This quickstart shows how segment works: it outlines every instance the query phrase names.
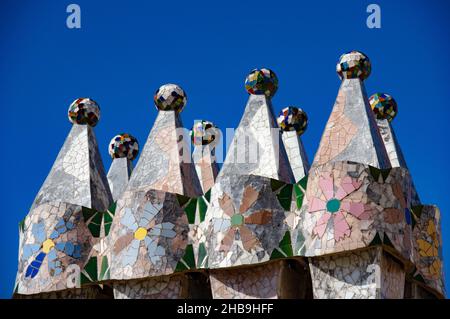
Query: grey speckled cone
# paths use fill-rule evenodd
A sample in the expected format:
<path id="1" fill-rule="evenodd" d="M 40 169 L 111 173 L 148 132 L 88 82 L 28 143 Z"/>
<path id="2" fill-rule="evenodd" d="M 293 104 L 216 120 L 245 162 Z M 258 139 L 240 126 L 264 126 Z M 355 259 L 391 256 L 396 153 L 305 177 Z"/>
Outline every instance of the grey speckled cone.
<path id="1" fill-rule="evenodd" d="M 389 121 L 385 119 L 377 119 L 376 121 L 384 144 L 389 158 L 390 163 L 393 168 L 400 167 L 408 170 L 408 168 L 402 151 L 395 134 L 394 129 Z M 411 179 L 411 195 L 412 205 L 420 205 L 420 199 L 414 185 L 413 181 Z"/>
<path id="2" fill-rule="evenodd" d="M 283 273 L 287 266 L 282 262 L 272 262 L 268 273 L 263 271 L 259 281 L 257 276 L 249 276 L 249 272 L 240 268 L 232 271 L 224 268 L 247 265 L 252 267 L 250 272 L 259 273 L 262 267 L 260 263 L 269 261 L 274 251 L 278 249 L 280 243 L 288 228 L 284 222 L 285 210 L 281 205 L 272 186 L 276 184 L 292 183 L 294 179 L 278 127 L 274 117 L 270 98 L 263 95 L 250 95 L 246 108 L 228 151 L 226 158 L 215 184 L 211 190 L 211 199 L 204 224 L 212 291 L 214 298 L 223 298 L 280 297 L 277 289 L 280 278 L 278 274 Z M 265 275 L 272 276 L 270 280 L 263 279 Z"/>
<path id="3" fill-rule="evenodd" d="M 87 125 L 74 124 L 50 172 L 36 198 L 29 213 L 21 224 L 19 261 L 15 293 L 15 297 L 20 298 L 97 298 L 99 292 L 97 286 L 80 286 L 80 273 L 93 253 L 93 246 L 98 239 L 87 226 L 90 221 L 86 219 L 85 212 L 96 213 L 107 209 L 113 201 L 98 148 L 93 128 Z"/>
<path id="4" fill-rule="evenodd" d="M 114 284 L 114 293 L 116 298 L 179 298 L 181 291 L 181 276 L 165 277 L 174 274 L 190 243 L 188 234 L 191 226 L 183 207 L 186 202 L 180 202 L 180 198 L 188 200 L 192 197 L 200 196 L 202 192 L 186 141 L 186 137 L 179 114 L 174 111 L 159 111 L 158 115 L 127 186 L 117 203 L 116 214 L 112 224 L 107 245 L 109 253 L 110 279 L 117 280 Z"/>
<path id="5" fill-rule="evenodd" d="M 47 202 L 63 202 L 82 206 L 102 211 L 107 209 L 112 201 L 112 196 L 110 191 L 103 164 L 99 153 L 97 141 L 94 132 L 93 128 L 88 125 L 82 125 L 74 124 L 49 174 L 34 201 L 31 210 Z"/>
<path id="6" fill-rule="evenodd" d="M 292 172 L 294 176 L 295 182 L 299 181 L 308 174 L 309 168 L 310 167 L 306 153 L 301 139 L 298 135 L 296 131 L 282 131 L 282 140 L 288 157 Z"/>
<path id="7" fill-rule="evenodd" d="M 109 170 L 107 176 L 108 181 L 112 194 L 113 200 L 117 201 L 122 194 L 128 184 L 129 179 L 131 175 L 133 168 L 132 161 L 125 157 L 121 158 L 115 158 L 113 159 Z"/>
<path id="8" fill-rule="evenodd" d="M 274 179 L 289 183 L 293 181 L 293 176 L 274 116 L 272 106 L 271 99 L 263 95 L 250 95 L 248 101 L 245 111 L 231 143 L 221 170 L 218 177 L 218 182 L 224 178 L 226 179 L 234 175 L 252 175 L 265 177 Z"/>
<path id="9" fill-rule="evenodd" d="M 202 193 L 199 181 L 195 171 L 194 167 L 190 161 L 183 161 L 183 155 L 179 155 L 178 136 L 177 129 L 184 129 L 178 113 L 171 111 L 160 111 L 144 147 L 138 162 L 135 168 L 128 185 L 127 191 L 132 191 L 147 187 L 157 190 L 165 191 L 187 196 L 197 196 Z M 190 151 L 186 146 L 183 151 Z"/>
<path id="10" fill-rule="evenodd" d="M 373 114 L 369 104 L 363 82 L 359 78 L 353 79 L 344 79 L 341 84 L 335 104 L 325 129 L 317 152 L 313 162 L 312 166 L 319 166 L 325 163 L 343 161 L 352 161 L 372 166 L 378 168 L 390 168 L 389 159 L 380 134 Z"/>

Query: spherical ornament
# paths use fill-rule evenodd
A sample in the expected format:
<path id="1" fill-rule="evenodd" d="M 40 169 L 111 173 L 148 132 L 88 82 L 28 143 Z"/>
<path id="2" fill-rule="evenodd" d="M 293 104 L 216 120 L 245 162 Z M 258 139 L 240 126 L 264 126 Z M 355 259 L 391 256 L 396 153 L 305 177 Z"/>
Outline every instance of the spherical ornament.
<path id="1" fill-rule="evenodd" d="M 382 93 L 375 93 L 369 98 L 369 102 L 372 109 L 377 119 L 387 119 L 389 122 L 392 121 L 397 114 L 398 110 L 397 108 L 397 104 L 393 97 L 388 94 Z"/>
<path id="2" fill-rule="evenodd" d="M 340 78 L 343 79 L 359 78 L 363 80 L 367 79 L 371 72 L 371 63 L 368 57 L 364 54 L 358 51 L 352 51 L 342 55 L 336 67 L 336 70 Z"/>
<path id="3" fill-rule="evenodd" d="M 154 103 L 158 110 L 165 111 L 174 111 L 181 112 L 187 102 L 187 98 L 186 94 L 182 88 L 177 85 L 173 84 L 167 84 L 160 87 L 156 92 L 154 96 Z"/>
<path id="4" fill-rule="evenodd" d="M 289 106 L 281 110 L 277 119 L 278 124 L 281 130 L 286 131 L 296 131 L 299 136 L 304 133 L 307 127 L 308 123 L 308 118 L 305 112 L 301 109 L 293 106 Z"/>
<path id="5" fill-rule="evenodd" d="M 87 124 L 93 127 L 97 124 L 100 118 L 100 108 L 98 104 L 93 100 L 89 98 L 79 98 L 72 103 L 69 108 L 68 113 L 68 117 L 70 121 L 74 124 L 78 124 L 85 125 Z"/>
<path id="6" fill-rule="evenodd" d="M 278 79 L 275 73 L 269 69 L 261 68 L 263 69 L 255 69 L 249 73 L 250 74 L 246 77 L 245 84 L 245 88 L 249 94 L 259 95 L 274 96 L 277 90 L 278 86 Z"/>
<path id="7" fill-rule="evenodd" d="M 211 122 L 202 120 L 195 123 L 190 133 L 191 137 L 192 143 L 197 146 L 210 144 L 210 143 L 219 138 L 220 134 L 217 127 Z"/>
<path id="8" fill-rule="evenodd" d="M 112 158 L 127 158 L 131 160 L 135 159 L 138 154 L 139 150 L 139 146 L 136 138 L 126 133 L 122 133 L 112 138 L 109 144 L 109 153 Z"/>

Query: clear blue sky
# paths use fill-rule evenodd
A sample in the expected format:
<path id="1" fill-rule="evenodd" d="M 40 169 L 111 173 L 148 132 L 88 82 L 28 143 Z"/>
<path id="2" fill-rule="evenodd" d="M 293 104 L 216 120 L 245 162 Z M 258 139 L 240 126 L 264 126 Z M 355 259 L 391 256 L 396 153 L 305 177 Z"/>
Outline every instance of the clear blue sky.
<path id="1" fill-rule="evenodd" d="M 85 96 L 94 98 L 101 106 L 101 120 L 95 129 L 106 170 L 111 162 L 107 152 L 107 143 L 114 134 L 125 131 L 135 135 L 143 146 L 157 114 L 152 99 L 154 91 L 162 84 L 169 82 L 180 84 L 188 94 L 188 103 L 182 115 L 185 126 L 190 127 L 195 119 L 203 118 L 215 122 L 222 128 L 238 126 L 247 98 L 243 83 L 247 73 L 255 67 L 268 67 L 275 71 L 279 79 L 279 89 L 273 101 L 276 111 L 290 104 L 301 106 L 308 114 L 311 123 L 303 138 L 308 154 L 312 159 L 334 102 L 340 82 L 335 72 L 335 65 L 341 53 L 354 49 L 363 51 L 370 57 L 373 67 L 372 74 L 366 82 L 368 94 L 378 91 L 391 93 L 399 104 L 399 114 L 393 123 L 422 201 L 439 205 L 443 214 L 444 253 L 446 273 L 450 273 L 450 213 L 448 159 L 450 155 L 448 142 L 450 47 L 450 2 L 446 1 L 353 0 L 325 1 L 219 1 L 89 1 L 2 0 L 0 6 L 0 94 L 2 149 L 1 163 L 0 282 L 0 297 L 10 298 L 17 265 L 18 223 L 26 214 L 58 153 L 71 126 L 67 118 L 67 108 L 74 98 Z M 382 29 L 366 28 L 366 6 L 371 3 L 380 4 L 382 12 Z M 81 6 L 81 29 L 67 29 L 66 24 L 66 6 L 74 2 Z"/>

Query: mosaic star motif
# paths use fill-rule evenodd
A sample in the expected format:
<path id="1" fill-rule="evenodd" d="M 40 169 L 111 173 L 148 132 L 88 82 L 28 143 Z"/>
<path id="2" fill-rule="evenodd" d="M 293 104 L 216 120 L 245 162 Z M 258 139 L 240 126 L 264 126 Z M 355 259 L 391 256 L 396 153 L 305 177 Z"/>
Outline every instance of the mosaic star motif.
<path id="1" fill-rule="evenodd" d="M 336 67 L 336 70 L 340 78 L 343 79 L 359 78 L 363 80 L 367 79 L 371 72 L 371 63 L 368 57 L 364 54 L 360 52 L 356 51 L 352 51 L 342 55 Z"/>
<path id="2" fill-rule="evenodd" d="M 397 114 L 398 109 L 397 108 L 397 104 L 393 97 L 388 94 L 382 93 L 375 93 L 369 98 L 369 102 L 372 109 L 377 119 L 383 120 L 384 118 L 390 122 L 394 119 Z"/>
<path id="3" fill-rule="evenodd" d="M 263 225 L 271 223 L 272 219 L 272 212 L 264 210 L 259 210 L 254 212 L 248 216 L 244 216 L 245 212 L 247 212 L 258 199 L 259 194 L 255 189 L 250 186 L 247 186 L 244 191 L 242 201 L 238 211 L 235 207 L 232 200 L 226 193 L 219 199 L 219 203 L 225 215 L 225 220 L 228 220 L 229 225 L 228 229 L 225 229 L 225 235 L 221 242 L 220 250 L 223 251 L 228 252 L 232 245 L 235 239 L 236 232 L 239 232 L 245 250 L 249 251 L 260 244 L 255 234 L 248 225 Z"/>
<path id="4" fill-rule="evenodd" d="M 309 209 L 309 213 L 321 213 L 322 215 L 316 224 L 313 230 L 313 234 L 315 234 L 320 238 L 322 238 L 330 222 L 334 231 L 334 238 L 336 242 L 343 240 L 346 236 L 350 237 L 351 233 L 351 229 L 346 216 L 351 215 L 360 220 L 368 220 L 371 216 L 371 212 L 370 207 L 361 203 L 350 200 L 346 197 L 357 191 L 363 183 L 349 176 L 343 177 L 340 183 L 336 183 L 331 175 L 329 176 L 321 176 L 319 179 L 319 186 L 322 192 L 321 198 L 316 197 L 312 197 L 307 200 L 310 204 Z"/>
<path id="5" fill-rule="evenodd" d="M 89 125 L 93 127 L 97 124 L 100 118 L 100 108 L 98 104 L 93 100 L 89 98 L 79 98 L 74 101 L 70 106 L 68 112 L 68 117 L 70 121 L 74 124 Z"/>
<path id="6" fill-rule="evenodd" d="M 163 111 L 174 111 L 181 112 L 187 102 L 187 98 L 186 94 L 183 89 L 179 86 L 174 84 L 165 84 L 158 89 L 155 93 L 154 98 L 154 103 L 158 110 Z"/>
<path id="7" fill-rule="evenodd" d="M 277 119 L 278 124 L 280 128 L 284 131 L 296 131 L 299 136 L 303 134 L 307 128 L 308 122 L 308 118 L 305 112 L 301 109 L 293 106 L 289 106 L 281 110 Z"/>
<path id="8" fill-rule="evenodd" d="M 269 69 L 264 68 L 260 69 L 253 69 L 247 77 L 245 81 L 245 87 L 248 93 L 251 94 L 260 95 L 273 96 L 276 92 L 278 88 L 278 79 L 275 73 Z"/>
<path id="9" fill-rule="evenodd" d="M 190 133 L 191 139 L 193 144 L 197 146 L 210 144 L 212 142 L 220 135 L 216 127 L 212 122 L 202 120 L 198 121 L 194 124 Z"/>
<path id="10" fill-rule="evenodd" d="M 115 158 L 127 158 L 131 160 L 135 159 L 139 151 L 139 146 L 136 138 L 126 133 L 121 134 L 117 135 L 112 138 L 109 144 L 109 148 L 108 148 L 110 156 L 114 159 Z"/>

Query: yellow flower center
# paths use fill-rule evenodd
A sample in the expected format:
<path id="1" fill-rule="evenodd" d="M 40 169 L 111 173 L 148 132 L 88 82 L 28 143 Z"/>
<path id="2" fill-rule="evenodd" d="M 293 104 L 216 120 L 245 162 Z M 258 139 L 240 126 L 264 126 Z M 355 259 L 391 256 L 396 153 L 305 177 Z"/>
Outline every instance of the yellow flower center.
<path id="1" fill-rule="evenodd" d="M 134 233 L 134 238 L 138 240 L 142 240 L 146 237 L 147 233 L 147 230 L 145 228 L 141 227 L 139 227 Z"/>
<path id="2" fill-rule="evenodd" d="M 54 240 L 48 239 L 43 242 L 43 252 L 47 254 L 49 253 L 52 248 L 54 248 L 55 245 L 53 241 Z"/>

